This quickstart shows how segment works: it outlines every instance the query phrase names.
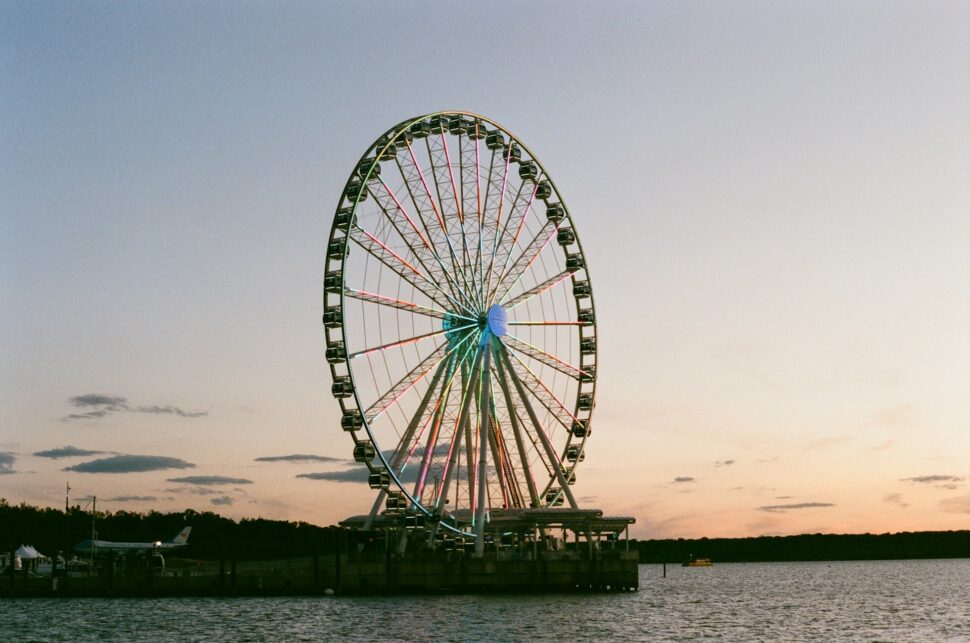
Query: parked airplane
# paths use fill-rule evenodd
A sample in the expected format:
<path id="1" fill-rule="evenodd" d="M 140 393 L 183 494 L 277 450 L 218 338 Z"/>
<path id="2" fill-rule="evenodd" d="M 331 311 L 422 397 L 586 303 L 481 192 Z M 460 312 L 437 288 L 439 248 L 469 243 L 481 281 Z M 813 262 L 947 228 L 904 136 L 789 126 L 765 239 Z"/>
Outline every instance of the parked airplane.
<path id="1" fill-rule="evenodd" d="M 143 542 L 120 542 L 97 540 L 84 540 L 75 545 L 74 550 L 79 553 L 91 553 L 93 544 L 94 552 L 110 552 L 154 551 L 178 548 L 186 545 L 192 526 L 185 528 L 169 541 Z"/>

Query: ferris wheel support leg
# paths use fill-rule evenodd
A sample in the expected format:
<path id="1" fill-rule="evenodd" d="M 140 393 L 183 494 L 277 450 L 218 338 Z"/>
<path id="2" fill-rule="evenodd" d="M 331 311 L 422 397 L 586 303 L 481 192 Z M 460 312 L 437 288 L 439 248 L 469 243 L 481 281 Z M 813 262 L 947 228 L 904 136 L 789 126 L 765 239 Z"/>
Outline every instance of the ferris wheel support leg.
<path id="1" fill-rule="evenodd" d="M 523 385 L 514 372 L 506 352 L 502 351 L 501 355 L 507 370 L 513 382 L 522 403 L 525 408 L 543 446 L 550 464 L 554 470 L 561 489 L 568 501 L 571 508 L 578 509 L 576 501 L 562 472 L 562 466 L 548 437 L 540 424 Z"/>
<path id="2" fill-rule="evenodd" d="M 455 469 L 455 461 L 460 444 L 461 426 L 468 422 L 468 410 L 472 399 L 475 379 L 473 375 L 481 364 L 482 352 L 479 348 L 471 369 L 462 364 L 462 371 L 463 380 L 461 406 L 455 428 L 457 435 L 453 435 L 453 439 L 459 442 L 451 447 L 451 456 L 440 493 L 434 504 L 435 514 L 443 507 L 448 495 L 452 476 Z M 437 533 L 437 523 L 429 530 L 428 539 L 429 546 L 433 546 L 434 539 Z"/>
<path id="3" fill-rule="evenodd" d="M 391 466 L 398 473 L 404 459 L 407 448 L 425 412 L 439 380 L 449 360 L 445 360 L 438 366 L 427 391 L 423 397 L 417 410 L 401 439 L 394 454 Z M 387 490 L 382 488 L 379 493 L 364 524 L 364 530 L 370 529 L 377 514 L 387 494 Z"/>
<path id="4" fill-rule="evenodd" d="M 524 476 L 526 480 L 531 502 L 531 507 L 536 508 L 540 506 L 538 494 L 531 471 L 519 421 L 517 409 L 513 402 L 502 360 L 498 358 L 497 353 L 501 349 L 496 347 L 496 362 L 498 373 L 498 380 L 504 396 L 510 419 Z"/>
<path id="5" fill-rule="evenodd" d="M 435 511 L 442 510 L 447 502 L 451 482 L 457 463 L 458 454 L 461 447 L 462 435 L 462 428 L 466 422 L 472 397 L 472 383 L 475 377 L 471 377 L 465 386 L 459 415 L 455 425 L 447 468 L 439 496 L 435 504 Z M 481 358 L 481 350 L 471 371 L 473 374 L 480 364 Z"/>
<path id="6" fill-rule="evenodd" d="M 493 465 L 495 469 L 501 492 L 503 504 L 503 508 L 508 508 L 509 504 L 509 493 L 508 488 L 511 485 L 506 484 L 504 465 L 504 458 L 501 457 L 499 447 L 497 441 L 497 433 L 496 426 L 494 421 L 490 421 L 487 430 L 488 439 Z M 490 420 L 494 420 L 495 415 L 494 408 L 490 408 Z"/>
<path id="7" fill-rule="evenodd" d="M 426 478 L 433 454 L 440 425 L 443 420 L 452 384 L 456 375 L 454 371 L 456 365 L 452 364 L 449 368 L 449 375 L 443 383 L 436 409 L 432 419 L 432 426 L 424 451 L 418 477 L 412 495 L 417 502 L 421 502 L 421 497 L 424 491 Z"/>
<path id="8" fill-rule="evenodd" d="M 488 441 L 487 434 L 490 423 L 490 415 L 489 417 L 491 394 L 490 380 L 491 344 L 492 338 L 490 332 L 486 331 L 487 336 L 484 348 L 484 366 L 481 371 L 484 375 L 481 380 L 482 384 L 482 392 L 480 400 L 480 413 L 481 421 L 479 441 L 479 454 L 477 482 L 478 486 L 478 501 L 475 517 L 476 542 L 475 547 L 475 557 L 482 557 L 484 553 L 484 531 L 486 496 L 487 481 L 486 476 L 487 445 Z"/>
<path id="9" fill-rule="evenodd" d="M 399 555 L 403 555 L 406 553 L 408 541 L 408 530 L 404 529 L 402 534 L 398 542 L 397 552 Z"/>

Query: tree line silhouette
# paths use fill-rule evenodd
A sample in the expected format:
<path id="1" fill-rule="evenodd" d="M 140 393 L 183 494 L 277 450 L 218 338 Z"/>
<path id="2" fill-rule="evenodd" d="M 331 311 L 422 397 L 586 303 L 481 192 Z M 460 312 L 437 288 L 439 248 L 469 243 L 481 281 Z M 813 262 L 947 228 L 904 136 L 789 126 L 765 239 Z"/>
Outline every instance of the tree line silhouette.
<path id="1" fill-rule="evenodd" d="M 176 555 L 202 559 L 274 559 L 332 553 L 356 542 L 366 542 L 371 536 L 333 526 L 321 527 L 304 522 L 275 521 L 258 518 L 235 521 L 217 514 L 188 509 L 176 513 L 115 511 L 99 511 L 93 518 L 99 540 L 150 542 L 170 539 L 186 526 L 194 527 L 188 545 Z M 716 562 L 749 562 L 947 558 L 970 558 L 970 530 L 956 531 L 842 535 L 818 534 L 740 538 L 710 538 L 631 541 L 631 548 L 638 547 L 641 563 L 681 563 L 696 557 L 709 558 Z M 75 505 L 66 513 L 61 509 L 34 507 L 26 504 L 12 505 L 0 497 L 0 551 L 8 552 L 23 544 L 31 544 L 47 556 L 62 551 L 69 556 L 75 544 L 92 536 L 92 512 Z"/>
<path id="2" fill-rule="evenodd" d="M 297 557 L 335 551 L 341 544 L 341 529 L 337 527 L 323 528 L 303 522 L 276 521 L 259 518 L 236 521 L 210 512 L 200 512 L 190 509 L 176 513 L 115 511 L 98 511 L 95 515 L 77 505 L 70 508 L 67 514 L 61 509 L 35 507 L 26 504 L 12 505 L 0 497 L 0 551 L 8 552 L 22 544 L 30 544 L 47 556 L 62 551 L 70 557 L 77 542 L 92 538 L 92 517 L 98 540 L 133 542 L 149 542 L 169 540 L 187 525 L 193 528 L 187 546 L 173 555 L 204 559 L 232 558 L 241 560 Z"/>
<path id="3" fill-rule="evenodd" d="M 913 532 L 838 535 L 832 534 L 808 534 L 788 536 L 767 536 L 743 538 L 716 538 L 647 540 L 638 542 L 641 563 L 682 563 L 696 557 L 708 558 L 716 562 L 773 562 L 806 561 L 873 560 L 947 558 L 970 558 L 970 530 L 963 531 Z"/>

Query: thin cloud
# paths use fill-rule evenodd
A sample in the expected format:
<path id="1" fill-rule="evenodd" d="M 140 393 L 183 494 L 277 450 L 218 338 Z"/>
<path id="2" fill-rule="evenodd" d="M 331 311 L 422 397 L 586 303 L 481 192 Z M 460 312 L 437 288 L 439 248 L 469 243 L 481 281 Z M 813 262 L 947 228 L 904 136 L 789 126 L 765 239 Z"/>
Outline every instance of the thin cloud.
<path id="1" fill-rule="evenodd" d="M 887 407 L 876 411 L 875 416 L 875 423 L 879 426 L 886 428 L 897 430 L 908 430 L 917 427 L 917 422 L 914 416 L 914 409 L 912 405 L 903 403 L 892 407 Z"/>
<path id="2" fill-rule="evenodd" d="M 836 506 L 832 503 L 816 502 L 806 502 L 804 503 L 798 503 L 764 506 L 757 508 L 761 511 L 777 513 L 793 510 L 831 507 Z"/>
<path id="3" fill-rule="evenodd" d="M 0 475 L 11 474 L 15 473 L 13 467 L 16 457 L 14 454 L 7 452 L 0 452 Z"/>
<path id="4" fill-rule="evenodd" d="M 125 397 L 95 394 L 85 394 L 83 395 L 75 396 L 69 399 L 69 403 L 78 407 L 92 407 L 116 410 L 127 409 L 127 401 Z"/>
<path id="5" fill-rule="evenodd" d="M 163 489 L 163 491 L 167 493 L 180 494 L 188 493 L 188 494 L 204 496 L 205 495 L 213 495 L 219 493 L 218 491 L 205 487 L 184 487 L 178 488 L 171 488 Z"/>
<path id="6" fill-rule="evenodd" d="M 338 471 L 304 473 L 298 474 L 294 477 L 303 479 L 318 480 L 340 482 L 353 482 L 364 483 L 368 482 L 369 476 L 369 472 L 365 467 L 360 467 Z"/>
<path id="7" fill-rule="evenodd" d="M 70 414 L 60 418 L 60 421 L 65 422 L 75 420 L 87 420 L 100 418 L 108 415 L 108 411 L 91 411 L 91 412 L 80 414 Z"/>
<path id="8" fill-rule="evenodd" d="M 891 504 L 904 508 L 909 506 L 909 504 L 903 501 L 902 494 L 898 493 L 887 493 L 883 498 L 883 502 Z"/>
<path id="9" fill-rule="evenodd" d="M 53 459 L 57 459 L 69 457 L 76 457 L 96 455 L 105 453 L 104 451 L 90 450 L 83 449 L 68 445 L 63 447 L 40 451 L 33 453 L 34 456 Z"/>
<path id="10" fill-rule="evenodd" d="M 295 462 L 299 463 L 316 462 L 322 463 L 333 462 L 346 462 L 346 460 L 327 456 L 312 455 L 304 454 L 292 454 L 281 456 L 264 456 L 255 458 L 254 461 L 259 462 Z"/>
<path id="11" fill-rule="evenodd" d="M 896 440 L 894 439 L 890 439 L 876 446 L 871 449 L 872 452 L 878 452 L 886 450 L 890 448 L 895 444 Z"/>
<path id="12" fill-rule="evenodd" d="M 957 497 L 942 499 L 940 505 L 942 510 L 949 513 L 961 513 L 970 514 L 970 495 Z"/>
<path id="13" fill-rule="evenodd" d="M 725 466 L 729 466 L 737 462 L 733 459 L 728 459 L 730 460 L 719 461 L 715 462 L 715 466 L 718 467 Z"/>
<path id="14" fill-rule="evenodd" d="M 186 476 L 188 477 L 174 478 L 167 479 L 168 482 L 207 486 L 218 485 L 243 484 L 252 484 L 253 481 L 246 479 L 221 476 Z"/>
<path id="15" fill-rule="evenodd" d="M 84 394 L 69 398 L 68 403 L 77 408 L 86 409 L 82 412 L 69 414 L 61 418 L 61 421 L 86 420 L 98 419 L 109 415 L 123 412 L 149 414 L 175 415 L 180 417 L 191 418 L 206 416 L 209 412 L 201 411 L 187 411 L 172 405 L 160 405 L 130 406 L 127 399 L 121 396 L 98 394 Z"/>
<path id="16" fill-rule="evenodd" d="M 219 506 L 227 506 L 231 505 L 235 502 L 234 499 L 228 496 L 222 496 L 217 498 L 213 498 L 210 500 L 211 504 Z"/>
<path id="17" fill-rule="evenodd" d="M 826 450 L 846 443 L 854 439 L 850 436 L 846 435 L 837 435 L 818 438 L 807 442 L 804 446 L 803 450 L 806 452 L 822 450 Z"/>
<path id="18" fill-rule="evenodd" d="M 678 476 L 672 481 L 675 483 L 687 483 L 696 481 L 694 477 L 686 476 Z"/>
<path id="19" fill-rule="evenodd" d="M 112 498 L 107 499 L 107 501 L 112 502 L 117 502 L 121 503 L 126 502 L 153 502 L 159 499 L 155 496 L 135 496 L 120 496 Z"/>
<path id="20" fill-rule="evenodd" d="M 325 481 L 359 483 L 368 483 L 370 471 L 365 467 L 361 466 L 336 471 L 316 472 L 297 474 L 296 478 Z M 403 483 L 413 483 L 417 481 L 419 467 L 410 467 L 398 476 Z"/>
<path id="21" fill-rule="evenodd" d="M 933 474 L 931 475 L 926 475 L 900 479 L 902 481 L 909 481 L 918 483 L 929 484 L 944 483 L 940 485 L 946 488 L 956 488 L 952 483 L 962 482 L 965 478 L 951 475 Z"/>
<path id="22" fill-rule="evenodd" d="M 84 473 L 131 473 L 173 469 L 179 469 L 194 468 L 196 465 L 174 457 L 135 455 L 118 455 L 111 457 L 99 459 L 64 468 L 63 471 L 72 471 Z"/>
<path id="23" fill-rule="evenodd" d="M 182 417 L 191 418 L 207 416 L 209 412 L 201 411 L 190 412 L 171 405 L 161 406 L 153 405 L 155 406 L 143 406 L 136 408 L 134 412 L 150 414 L 163 414 L 176 415 Z"/>

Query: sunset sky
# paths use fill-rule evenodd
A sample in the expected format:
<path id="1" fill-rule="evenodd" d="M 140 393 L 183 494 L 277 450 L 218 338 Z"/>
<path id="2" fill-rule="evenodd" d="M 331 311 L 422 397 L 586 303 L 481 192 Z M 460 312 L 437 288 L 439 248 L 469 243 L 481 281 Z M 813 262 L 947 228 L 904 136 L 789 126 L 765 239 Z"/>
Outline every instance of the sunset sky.
<path id="1" fill-rule="evenodd" d="M 75 504 L 97 495 L 99 510 L 212 510 L 227 516 L 301 520 L 326 525 L 368 510 L 374 494 L 365 484 L 297 476 L 353 467 L 325 363 L 320 291 L 327 237 L 341 189 L 362 153 L 385 129 L 409 117 L 449 108 L 484 114 L 516 133 L 539 157 L 565 197 L 583 242 L 597 304 L 600 380 L 591 436 L 574 490 L 582 505 L 637 518 L 631 534 L 643 538 L 970 529 L 970 6 L 965 2 L 435 2 L 131 2 L 13 2 L 0 4 L 0 490 L 8 502 L 63 506 L 66 482 Z"/>

